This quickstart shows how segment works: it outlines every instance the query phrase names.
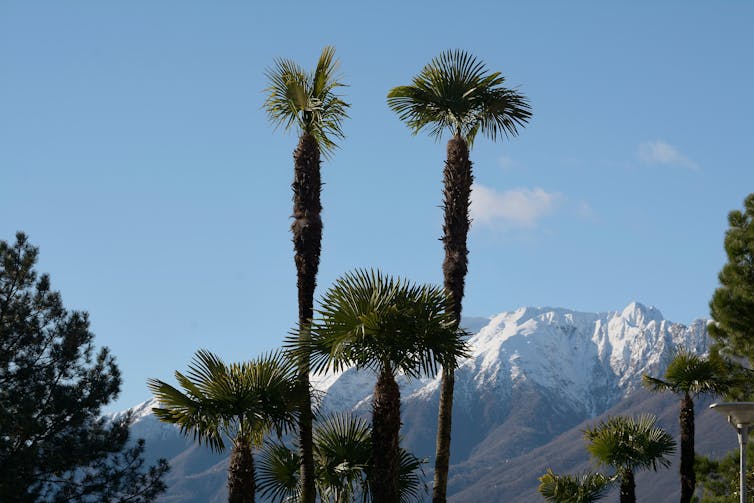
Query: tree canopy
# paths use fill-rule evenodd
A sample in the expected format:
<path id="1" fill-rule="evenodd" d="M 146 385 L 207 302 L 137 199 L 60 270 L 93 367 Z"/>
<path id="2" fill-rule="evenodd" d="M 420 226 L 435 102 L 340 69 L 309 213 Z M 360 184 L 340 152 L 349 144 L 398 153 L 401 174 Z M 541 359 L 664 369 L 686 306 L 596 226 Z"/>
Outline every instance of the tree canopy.
<path id="1" fill-rule="evenodd" d="M 720 285 L 715 291 L 710 303 L 711 315 L 715 322 L 709 326 L 709 332 L 723 353 L 747 358 L 750 364 L 754 362 L 754 192 L 745 198 L 744 211 L 733 210 L 728 216 L 729 228 L 725 236 L 724 244 L 728 260 L 719 274 Z"/>
<path id="2" fill-rule="evenodd" d="M 114 358 L 105 347 L 95 351 L 87 313 L 65 310 L 60 293 L 52 290 L 48 274 L 38 275 L 34 268 L 39 250 L 30 245 L 24 233 L 17 233 L 15 245 L 0 240 L 0 502 L 50 502 L 69 501 L 92 502 L 152 502 L 165 488 L 162 478 L 169 468 L 164 460 L 146 468 L 142 457 L 144 442 L 129 443 L 129 413 L 112 422 L 100 416 L 101 408 L 117 396 L 122 379 Z"/>

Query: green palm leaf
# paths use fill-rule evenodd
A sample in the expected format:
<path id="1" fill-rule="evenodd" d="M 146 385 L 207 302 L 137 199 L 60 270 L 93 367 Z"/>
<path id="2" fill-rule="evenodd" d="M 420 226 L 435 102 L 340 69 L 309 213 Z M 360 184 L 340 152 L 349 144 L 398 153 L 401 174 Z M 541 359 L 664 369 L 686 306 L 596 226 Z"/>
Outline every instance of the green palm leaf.
<path id="1" fill-rule="evenodd" d="M 161 405 L 152 410 L 160 420 L 178 425 L 183 434 L 193 434 L 194 439 L 218 452 L 226 449 L 224 438 L 234 439 L 239 435 L 253 445 L 259 445 L 265 432 L 274 427 L 281 431 L 296 423 L 296 404 L 301 400 L 302 393 L 294 377 L 294 368 L 281 352 L 269 353 L 247 363 L 226 365 L 220 358 L 206 350 L 198 350 L 190 364 L 186 375 L 176 371 L 176 379 L 184 392 L 158 379 L 149 379 L 147 385 Z"/>
<path id="2" fill-rule="evenodd" d="M 287 339 L 287 348 L 297 357 L 311 356 L 311 372 L 318 373 L 331 369 L 339 371 L 353 365 L 378 371 L 383 368 L 402 372 L 411 377 L 436 373 L 440 364 L 454 366 L 457 359 L 466 355 L 466 346 L 462 339 L 463 332 L 456 328 L 447 297 L 443 289 L 432 286 L 419 286 L 403 280 L 384 275 L 378 271 L 357 270 L 338 279 L 322 298 L 321 307 L 312 323 L 310 338 L 299 338 L 295 333 Z"/>
<path id="3" fill-rule="evenodd" d="M 546 473 L 539 478 L 540 484 L 537 489 L 547 501 L 553 503 L 593 503 L 605 496 L 612 483 L 613 479 L 600 473 L 587 472 L 575 475 L 557 475 L 550 468 Z"/>
<path id="4" fill-rule="evenodd" d="M 257 486 L 261 496 L 269 499 L 273 502 L 296 502 L 300 500 L 299 476 L 300 460 L 298 453 L 279 441 L 267 441 L 260 454 L 257 472 Z"/>
<path id="5" fill-rule="evenodd" d="M 730 385 L 723 360 L 702 357 L 685 349 L 678 349 L 673 357 L 667 368 L 663 379 L 651 377 L 647 375 L 643 375 L 643 385 L 653 391 L 670 391 L 674 393 L 687 393 L 692 396 L 706 394 L 719 394 L 725 392 Z"/>
<path id="6" fill-rule="evenodd" d="M 335 139 L 343 139 L 342 122 L 348 117 L 347 110 L 350 106 L 337 93 L 337 88 L 346 86 L 339 79 L 337 72 L 339 63 L 335 56 L 335 49 L 330 46 L 323 48 L 314 72 L 309 73 L 296 63 L 287 59 L 275 60 L 273 67 L 267 70 L 266 74 L 269 84 L 265 91 L 267 95 L 263 106 L 270 121 L 277 127 L 282 127 L 286 130 L 296 127 L 302 132 L 310 133 L 316 140 L 323 154 L 327 156 L 336 146 Z"/>
<path id="7" fill-rule="evenodd" d="M 479 131 L 493 140 L 501 135 L 512 136 L 518 135 L 518 128 L 525 125 L 531 117 L 531 109 L 527 99 L 516 91 L 502 87 L 506 79 L 498 72 L 489 73 L 484 64 L 465 51 L 451 50 L 444 52 L 423 68 L 409 86 L 398 86 L 389 91 L 387 101 L 390 108 L 407 124 L 414 134 L 426 128 L 432 136 L 439 138 L 445 130 L 463 137 L 471 145 Z"/>
<path id="8" fill-rule="evenodd" d="M 584 436 L 589 442 L 587 449 L 597 460 L 601 464 L 612 466 L 619 472 L 650 469 L 657 470 L 658 466 L 669 467 L 671 463 L 669 456 L 675 452 L 675 442 L 670 434 L 655 425 L 656 417 L 644 413 L 636 419 L 623 416 L 612 417 L 584 431 Z"/>

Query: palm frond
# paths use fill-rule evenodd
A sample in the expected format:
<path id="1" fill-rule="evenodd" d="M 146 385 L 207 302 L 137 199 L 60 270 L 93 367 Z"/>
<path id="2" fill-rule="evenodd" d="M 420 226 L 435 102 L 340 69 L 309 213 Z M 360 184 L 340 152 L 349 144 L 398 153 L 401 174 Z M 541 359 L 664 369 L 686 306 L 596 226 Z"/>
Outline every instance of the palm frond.
<path id="1" fill-rule="evenodd" d="M 226 365 L 220 358 L 206 350 L 200 350 L 195 354 L 186 375 L 176 371 L 176 378 L 185 393 L 160 380 L 149 379 L 147 385 L 163 407 L 153 409 L 160 420 L 178 425 L 184 434 L 193 434 L 194 439 L 200 443 L 209 445 L 213 450 L 222 451 L 225 447 L 224 437 L 247 442 L 251 445 L 259 445 L 262 441 L 264 434 L 272 428 L 276 428 L 279 433 L 295 424 L 298 404 L 303 394 L 295 378 L 294 367 L 281 352 L 269 353 L 249 362 Z"/>
<path id="2" fill-rule="evenodd" d="M 643 376 L 643 381 L 646 387 L 653 391 L 670 391 L 674 393 L 688 393 L 689 395 L 718 394 L 724 393 L 730 386 L 729 377 L 722 360 L 701 356 L 681 347 L 675 353 L 665 372 L 664 379 L 660 379 L 647 376 Z"/>
<path id="3" fill-rule="evenodd" d="M 414 134 L 426 128 L 430 135 L 439 139 L 444 131 L 462 136 L 472 145 L 476 135 L 479 131 L 494 140 L 501 135 L 508 137 L 518 135 L 518 127 L 524 127 L 531 117 L 531 108 L 527 98 L 515 90 L 503 87 L 506 79 L 498 72 L 489 73 L 484 64 L 468 53 L 460 50 L 450 50 L 444 52 L 424 67 L 408 86 L 398 86 L 390 90 L 387 97 L 388 106 L 406 123 Z"/>
<path id="4" fill-rule="evenodd" d="M 656 426 L 656 417 L 648 414 L 644 414 L 636 418 L 621 416 L 614 416 L 584 431 L 584 435 L 588 442 L 587 450 L 602 464 L 614 467 L 617 471 L 641 469 L 652 469 L 656 471 L 659 466 L 668 467 L 671 463 L 669 456 L 675 452 L 675 442 L 671 436 L 661 428 Z"/>
<path id="5" fill-rule="evenodd" d="M 339 62 L 335 57 L 335 48 L 328 46 L 323 49 L 314 71 L 309 73 L 296 63 L 287 59 L 275 60 L 273 67 L 267 70 L 266 74 L 269 84 L 264 91 L 267 95 L 263 106 L 269 119 L 275 126 L 288 130 L 295 126 L 301 131 L 312 135 L 317 142 L 322 153 L 327 157 L 337 146 L 335 140 L 344 138 L 342 123 L 348 117 L 347 110 L 350 106 L 337 92 L 337 88 L 345 86 L 337 73 Z"/>
<path id="6" fill-rule="evenodd" d="M 257 465 L 256 475 L 257 487 L 262 498 L 268 499 L 274 503 L 294 503 L 300 501 L 299 471 L 300 465 L 300 459 L 297 452 L 279 441 L 267 441 L 261 451 Z"/>
<path id="7" fill-rule="evenodd" d="M 391 371 L 401 371 L 411 377 L 436 373 L 439 365 L 452 365 L 466 354 L 466 346 L 462 339 L 463 332 L 457 329 L 447 296 L 441 288 L 416 285 L 401 279 L 383 275 L 380 271 L 356 270 L 338 279 L 323 296 L 320 307 L 311 326 L 311 336 L 307 341 L 295 336 L 288 339 L 286 346 L 298 357 L 311 356 L 311 372 L 318 373 L 331 369 L 338 371 L 352 365 L 377 371 L 388 365 Z"/>
<path id="8" fill-rule="evenodd" d="M 593 503 L 605 496 L 614 480 L 602 473 L 586 472 L 574 475 L 558 475 L 548 468 L 545 474 L 539 477 L 540 484 L 537 489 L 549 503 Z"/>

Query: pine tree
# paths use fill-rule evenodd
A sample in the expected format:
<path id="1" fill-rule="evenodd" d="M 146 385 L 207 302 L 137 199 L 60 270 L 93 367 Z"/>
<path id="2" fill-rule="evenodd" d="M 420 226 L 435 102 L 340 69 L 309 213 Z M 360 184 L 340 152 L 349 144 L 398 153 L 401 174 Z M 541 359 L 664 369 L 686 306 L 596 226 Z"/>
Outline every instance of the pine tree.
<path id="1" fill-rule="evenodd" d="M 169 467 L 163 459 L 151 467 L 144 467 L 142 440 L 129 444 L 129 414 L 111 423 L 100 415 L 101 408 L 117 396 L 122 381 L 114 358 L 105 347 L 95 353 L 87 313 L 65 310 L 60 294 L 50 289 L 50 278 L 46 275 L 38 276 L 34 268 L 39 250 L 30 245 L 24 233 L 18 233 L 14 246 L 0 240 L 0 502 L 150 502 L 166 489 L 162 479 Z"/>
<path id="2" fill-rule="evenodd" d="M 711 315 L 715 322 L 709 326 L 709 331 L 723 354 L 735 355 L 747 358 L 750 364 L 754 364 L 754 192 L 745 199 L 743 212 L 737 210 L 730 213 L 728 218 L 730 227 L 726 234 L 724 244 L 728 259 L 719 275 L 720 287 L 716 289 L 710 303 Z"/>

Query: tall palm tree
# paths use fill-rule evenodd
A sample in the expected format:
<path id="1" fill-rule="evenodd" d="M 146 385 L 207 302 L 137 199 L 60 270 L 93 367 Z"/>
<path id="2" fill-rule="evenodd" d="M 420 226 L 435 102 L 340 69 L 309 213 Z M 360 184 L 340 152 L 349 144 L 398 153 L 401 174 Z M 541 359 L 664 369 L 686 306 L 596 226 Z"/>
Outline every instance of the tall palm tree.
<path id="1" fill-rule="evenodd" d="M 217 356 L 206 350 L 200 350 L 195 355 L 186 375 L 176 371 L 175 377 L 182 391 L 158 379 L 149 379 L 147 385 L 162 406 L 152 410 L 160 420 L 178 425 L 183 434 L 193 434 L 195 440 L 217 452 L 224 451 L 226 440 L 231 440 L 232 446 L 228 477 L 228 502 L 233 503 L 255 503 L 255 481 L 252 448 L 261 444 L 264 435 L 273 427 L 279 432 L 295 423 L 297 409 L 303 393 L 296 379 L 294 366 L 278 352 L 266 355 L 250 362 L 226 364 Z"/>
<path id="2" fill-rule="evenodd" d="M 589 442 L 587 449 L 601 464 L 613 467 L 620 482 L 620 503 L 636 503 L 634 471 L 652 469 L 656 471 L 658 466 L 669 467 L 671 463 L 669 456 L 675 451 L 675 442 L 670 434 L 655 425 L 656 417 L 649 415 L 641 415 L 638 419 L 622 416 L 612 417 L 584 431 L 584 436 Z"/>
<path id="3" fill-rule="evenodd" d="M 341 124 L 346 117 L 348 105 L 337 93 L 337 88 L 344 86 L 337 74 L 339 63 L 335 56 L 335 49 L 329 46 L 324 48 L 313 72 L 307 72 L 295 62 L 287 59 L 277 59 L 272 69 L 267 70 L 269 85 L 266 89 L 267 97 L 264 104 L 269 120 L 277 127 L 287 129 L 296 128 L 300 134 L 298 145 L 294 152 L 293 217 L 292 229 L 297 275 L 298 303 L 298 321 L 301 329 L 310 322 L 313 312 L 313 300 L 320 257 L 322 229 L 320 195 L 322 188 L 320 170 L 320 154 L 327 156 L 336 146 L 335 140 L 343 138 Z M 312 443 L 312 427 L 311 396 L 307 402 L 303 404 L 300 411 L 299 439 L 304 503 L 314 503 L 315 489 Z M 302 360 L 298 378 L 307 389 L 309 385 L 309 369 Z"/>
<path id="4" fill-rule="evenodd" d="M 347 503 L 358 500 L 368 503 L 370 494 L 369 479 L 372 447 L 369 424 L 365 420 L 344 414 L 337 414 L 327 418 L 314 426 L 314 453 L 317 488 L 322 502 Z M 289 503 L 301 501 L 298 472 L 298 454 L 280 441 L 268 441 L 260 457 L 259 468 L 259 493 L 277 503 L 285 502 Z M 423 462 L 401 447 L 399 469 L 400 503 L 422 502 L 421 493 L 422 482 L 417 472 Z"/>
<path id="5" fill-rule="evenodd" d="M 538 490 L 545 500 L 551 503 L 593 503 L 603 498 L 612 484 L 612 479 L 601 473 L 588 472 L 577 475 L 557 475 L 549 468 L 546 473 L 539 478 L 540 483 Z"/>
<path id="6" fill-rule="evenodd" d="M 691 503 L 696 486 L 696 477 L 694 468 L 695 450 L 695 432 L 694 397 L 705 394 L 721 394 L 727 387 L 727 381 L 724 377 L 725 369 L 721 360 L 715 360 L 697 355 L 685 349 L 680 349 L 676 354 L 668 366 L 664 375 L 664 379 L 654 378 L 643 374 L 643 385 L 652 391 L 667 391 L 681 395 L 679 420 L 681 436 L 680 453 L 681 503 Z"/>
<path id="7" fill-rule="evenodd" d="M 446 130 L 452 135 L 447 145 L 447 157 L 443 174 L 444 190 L 444 212 L 443 239 L 445 254 L 443 265 L 444 285 L 453 300 L 453 312 L 457 325 L 460 321 L 468 261 L 467 236 L 470 225 L 469 214 L 470 197 L 473 178 L 469 149 L 479 131 L 494 141 L 499 136 L 515 136 L 531 117 L 531 110 L 526 98 L 515 90 L 502 87 L 506 79 L 498 72 L 489 72 L 481 61 L 461 50 L 445 51 L 424 67 L 408 86 L 398 86 L 388 92 L 387 103 L 415 134 L 425 129 L 438 140 Z M 454 382 L 454 365 L 443 369 L 439 411 L 433 503 L 444 503 L 446 498 Z"/>
<path id="8" fill-rule="evenodd" d="M 436 373 L 439 365 L 453 369 L 458 358 L 466 354 L 465 347 L 447 296 L 441 287 L 419 286 L 372 271 L 359 270 L 345 275 L 336 281 L 324 295 L 318 314 L 312 323 L 310 339 L 299 342 L 297 351 L 311 355 L 312 371 L 316 373 L 332 369 L 337 371 L 352 366 L 374 370 L 378 376 L 373 395 L 372 412 L 372 454 L 370 484 L 374 501 L 397 503 L 399 499 L 399 457 L 400 393 L 395 377 L 400 372 L 410 378 Z"/>

